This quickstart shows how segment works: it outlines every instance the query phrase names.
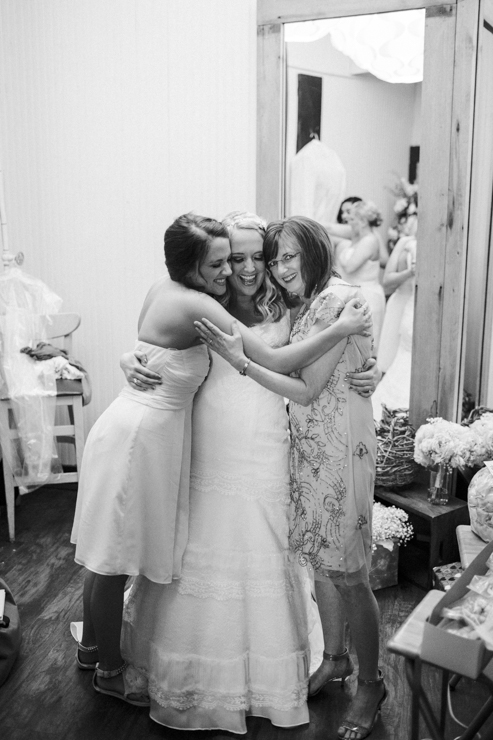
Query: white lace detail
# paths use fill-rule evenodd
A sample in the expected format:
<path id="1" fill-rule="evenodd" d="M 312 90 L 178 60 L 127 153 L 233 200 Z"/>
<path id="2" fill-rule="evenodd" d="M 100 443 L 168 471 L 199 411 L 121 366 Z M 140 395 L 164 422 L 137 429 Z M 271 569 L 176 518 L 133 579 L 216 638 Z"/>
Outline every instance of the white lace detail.
<path id="1" fill-rule="evenodd" d="M 144 672 L 129 664 L 123 674 L 125 696 L 132 695 L 147 695 L 148 691 L 148 679 Z"/>
<path id="2" fill-rule="evenodd" d="M 183 575 L 177 587 L 180 594 L 186 594 L 201 598 L 214 598 L 221 601 L 236 599 L 244 599 L 248 596 L 279 598 L 283 594 L 293 591 L 293 585 L 287 578 L 278 581 L 270 580 L 251 580 L 234 582 L 217 580 L 203 581 L 202 579 Z"/>
<path id="3" fill-rule="evenodd" d="M 283 712 L 303 705 L 307 698 L 309 651 L 299 651 L 280 658 L 270 658 L 252 653 L 240 655 L 231 660 L 217 660 L 191 654 L 184 657 L 175 653 L 160 653 L 157 659 L 160 665 L 166 668 L 166 674 L 172 678 L 168 681 L 164 676 L 159 682 L 148 676 L 149 695 L 162 706 L 185 710 L 195 707 L 209 709 L 221 707 L 231 711 L 247 710 L 252 706 L 268 706 Z M 135 670 L 144 675 L 149 674 L 143 666 L 138 666 Z M 217 687 L 212 691 L 211 686 Z"/>
<path id="4" fill-rule="evenodd" d="M 238 497 L 248 500 L 255 500 L 262 499 L 266 501 L 275 502 L 281 501 L 288 504 L 290 499 L 289 478 L 263 481 L 261 485 L 249 485 L 245 482 L 245 478 L 223 475 L 218 475 L 217 471 L 213 471 L 205 467 L 195 464 L 190 477 L 191 489 L 205 493 L 215 492 L 228 496 Z M 258 478 L 253 478 L 254 483 L 258 484 Z"/>
<path id="5" fill-rule="evenodd" d="M 209 692 L 205 690 L 176 692 L 170 694 L 161 689 L 158 682 L 149 682 L 149 695 L 162 706 L 182 710 L 186 710 L 195 707 L 210 709 L 221 707 L 229 711 L 235 711 L 246 710 L 253 706 L 259 706 L 269 707 L 281 711 L 286 711 L 303 705 L 307 697 L 307 690 L 306 685 L 301 685 L 287 695 L 283 695 L 271 693 L 258 693 L 253 691 L 228 696 L 224 691 L 218 692 Z"/>

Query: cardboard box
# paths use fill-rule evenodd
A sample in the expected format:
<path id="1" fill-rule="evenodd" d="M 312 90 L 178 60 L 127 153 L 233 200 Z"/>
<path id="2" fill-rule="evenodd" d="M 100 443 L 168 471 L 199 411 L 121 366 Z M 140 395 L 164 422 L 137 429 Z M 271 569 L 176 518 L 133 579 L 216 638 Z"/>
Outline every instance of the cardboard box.
<path id="1" fill-rule="evenodd" d="M 487 544 L 455 583 L 444 595 L 433 610 L 424 627 L 421 655 L 422 660 L 447 669 L 455 673 L 475 679 L 486 665 L 493 657 L 493 653 L 487 650 L 481 640 L 472 640 L 455 635 L 448 632 L 440 626 L 442 609 L 453 604 L 469 592 L 467 586 L 474 575 L 484 575 L 487 570 L 486 561 L 493 552 L 493 542 Z"/>

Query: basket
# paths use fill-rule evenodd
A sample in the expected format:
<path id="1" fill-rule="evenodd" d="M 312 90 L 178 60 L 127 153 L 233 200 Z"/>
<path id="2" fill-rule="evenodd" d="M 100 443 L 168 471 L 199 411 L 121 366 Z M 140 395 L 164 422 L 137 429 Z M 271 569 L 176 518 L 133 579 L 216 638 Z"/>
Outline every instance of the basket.
<path id="1" fill-rule="evenodd" d="M 415 431 L 409 422 L 408 409 L 396 409 L 390 410 L 382 403 L 382 419 L 377 431 L 376 485 L 386 488 L 397 488 L 407 486 L 414 480 L 418 467 L 414 459 L 414 445 Z"/>

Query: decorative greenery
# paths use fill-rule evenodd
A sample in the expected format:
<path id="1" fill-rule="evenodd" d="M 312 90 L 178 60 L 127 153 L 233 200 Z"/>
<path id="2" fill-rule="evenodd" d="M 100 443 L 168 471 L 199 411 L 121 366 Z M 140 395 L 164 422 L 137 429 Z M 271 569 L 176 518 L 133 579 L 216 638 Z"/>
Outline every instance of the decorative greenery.
<path id="1" fill-rule="evenodd" d="M 375 550 L 377 545 L 390 540 L 400 545 L 407 543 L 413 536 L 413 528 L 409 521 L 408 514 L 403 510 L 395 506 L 386 506 L 376 501 L 373 505 L 372 532 L 372 536 L 373 540 L 372 549 Z"/>

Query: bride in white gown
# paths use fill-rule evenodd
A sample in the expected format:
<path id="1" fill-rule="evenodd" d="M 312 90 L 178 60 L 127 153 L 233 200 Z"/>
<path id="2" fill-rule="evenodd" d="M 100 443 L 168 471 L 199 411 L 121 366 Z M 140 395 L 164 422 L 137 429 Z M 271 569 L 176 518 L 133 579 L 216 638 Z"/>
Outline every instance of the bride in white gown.
<path id="1" fill-rule="evenodd" d="M 164 586 L 137 577 L 125 609 L 122 648 L 127 661 L 148 676 L 152 720 L 169 727 L 184 729 L 218 729 L 245 734 L 247 715 L 261 716 L 284 728 L 308 723 L 307 694 L 310 661 L 315 669 L 322 656 L 322 636 L 305 569 L 300 569 L 288 544 L 289 460 L 288 419 L 283 399 L 236 372 L 227 362 L 214 353 L 209 376 L 194 399 L 189 536 L 180 579 Z M 266 277 L 263 255 L 263 222 L 253 215 L 236 213 L 227 221 L 232 248 L 229 311 L 275 348 L 288 343 L 291 322 L 280 297 Z M 135 360 L 122 361 L 128 378 L 137 378 Z"/>
<path id="2" fill-rule="evenodd" d="M 388 300 L 378 355 L 378 367 L 385 373 L 372 397 L 373 413 L 375 421 L 380 422 L 382 418 L 382 404 L 391 409 L 408 409 L 410 404 L 411 369 L 414 311 L 415 265 L 416 259 L 416 240 L 414 236 L 405 236 L 398 241 L 389 260 L 384 277 L 384 283 L 396 289 Z"/>

